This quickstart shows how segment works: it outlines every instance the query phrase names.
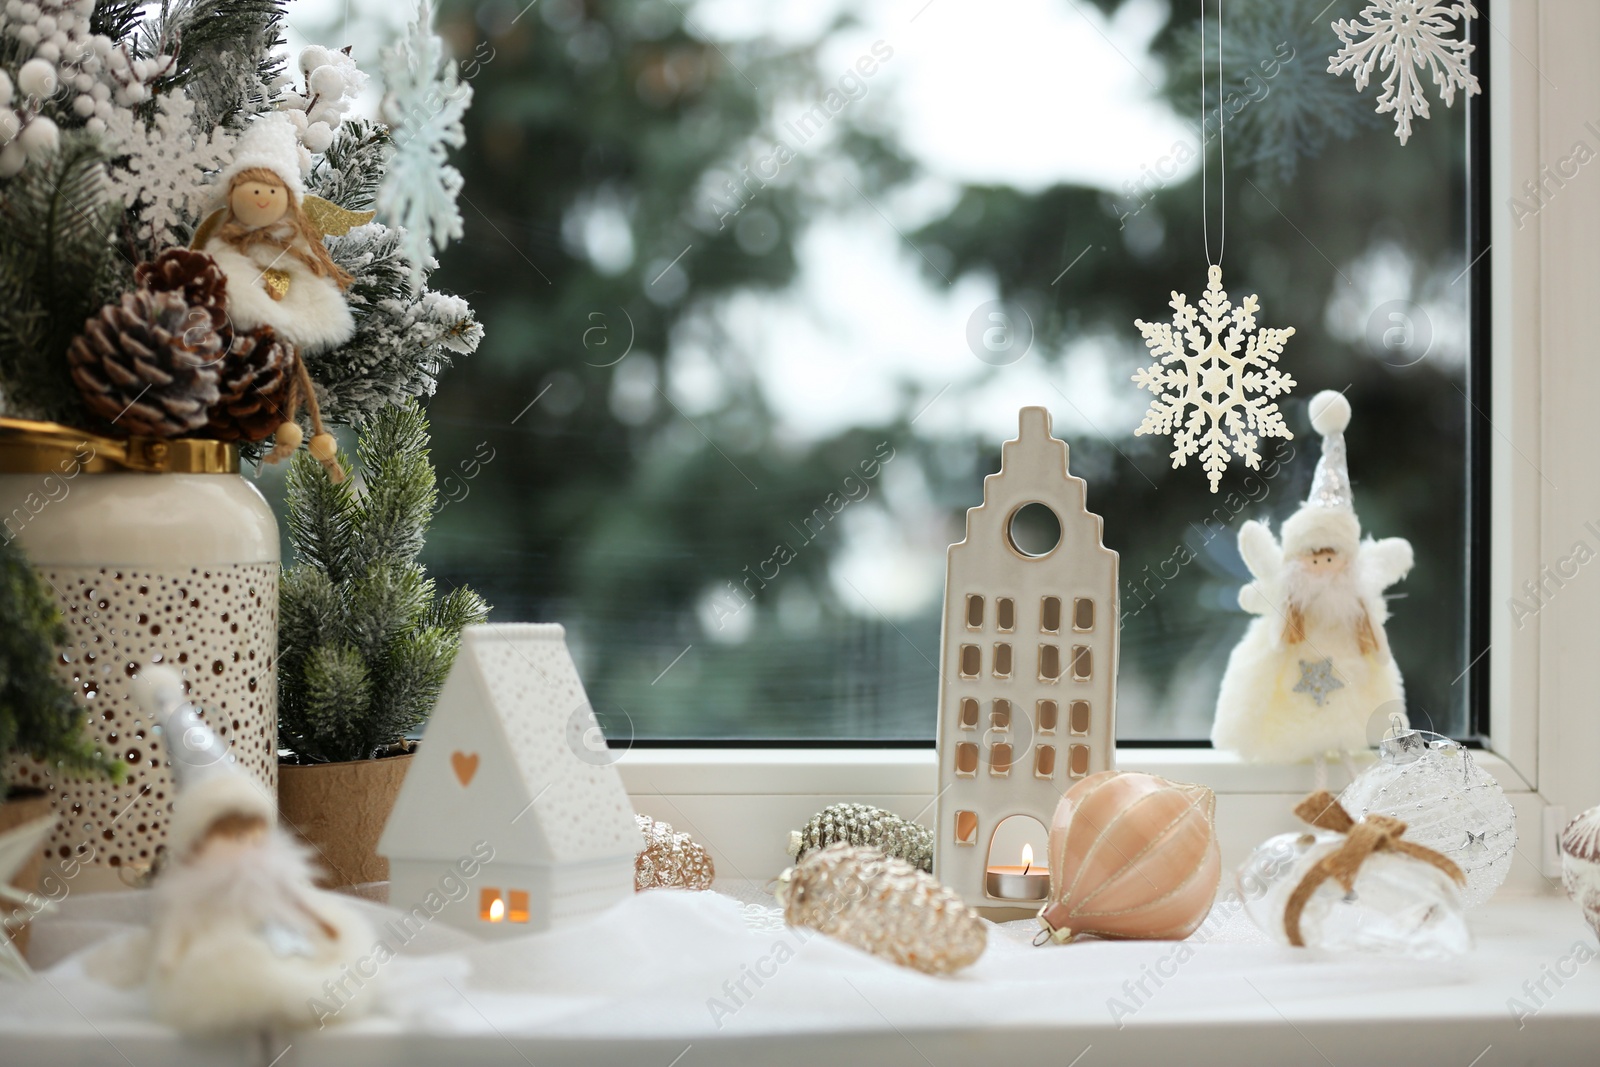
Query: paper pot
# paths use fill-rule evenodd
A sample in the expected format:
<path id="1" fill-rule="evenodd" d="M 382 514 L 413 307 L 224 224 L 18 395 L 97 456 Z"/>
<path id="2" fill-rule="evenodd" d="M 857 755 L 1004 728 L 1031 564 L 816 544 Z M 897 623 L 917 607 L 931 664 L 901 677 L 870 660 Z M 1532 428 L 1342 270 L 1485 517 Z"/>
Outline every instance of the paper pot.
<path id="1" fill-rule="evenodd" d="M 21 796 L 14 796 L 0 803 L 0 835 L 50 814 L 52 806 L 49 796 L 41 794 L 28 794 Z M 11 885 L 26 892 L 35 893 L 40 892 L 43 857 L 41 852 L 28 861 L 11 880 Z M 18 952 L 25 956 L 27 951 L 30 928 L 26 925 L 18 928 L 12 937 Z"/>
<path id="2" fill-rule="evenodd" d="M 77 696 L 94 738 L 127 765 L 121 785 L 99 777 L 79 777 L 21 760 L 12 782 L 50 794 L 61 819 L 44 852 L 57 874 L 72 867 L 74 893 L 120 887 L 150 869 L 163 844 L 173 790 L 162 741 L 142 717 L 127 687 L 142 666 L 164 661 L 184 674 L 190 699 L 247 770 L 270 790 L 276 788 L 276 680 L 279 543 L 276 519 L 259 491 L 239 474 L 238 450 L 216 441 L 107 439 L 53 424 L 0 419 L 0 523 L 26 554 L 59 603 L 71 643 L 56 668 Z"/>
<path id="3" fill-rule="evenodd" d="M 388 880 L 390 863 L 377 852 L 378 842 L 413 757 L 410 752 L 376 759 L 306 765 L 280 764 L 278 788 L 280 818 L 286 827 L 302 836 L 317 852 L 316 858 L 327 874 L 320 884 L 333 888 Z"/>

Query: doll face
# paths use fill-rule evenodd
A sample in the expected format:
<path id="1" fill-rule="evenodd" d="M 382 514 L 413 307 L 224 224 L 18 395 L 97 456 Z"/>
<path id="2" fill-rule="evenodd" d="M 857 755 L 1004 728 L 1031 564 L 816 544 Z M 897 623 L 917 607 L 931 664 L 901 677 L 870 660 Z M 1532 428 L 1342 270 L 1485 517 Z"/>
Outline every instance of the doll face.
<path id="1" fill-rule="evenodd" d="M 236 183 L 230 192 L 229 205 L 235 217 L 244 225 L 251 228 L 258 228 L 278 222 L 288 211 L 289 202 L 287 189 L 279 183 L 256 180 L 244 180 Z"/>
<path id="2" fill-rule="evenodd" d="M 1308 553 L 1301 558 L 1307 573 L 1330 578 L 1339 574 L 1345 569 L 1347 562 L 1342 554 L 1331 548 L 1321 548 Z"/>

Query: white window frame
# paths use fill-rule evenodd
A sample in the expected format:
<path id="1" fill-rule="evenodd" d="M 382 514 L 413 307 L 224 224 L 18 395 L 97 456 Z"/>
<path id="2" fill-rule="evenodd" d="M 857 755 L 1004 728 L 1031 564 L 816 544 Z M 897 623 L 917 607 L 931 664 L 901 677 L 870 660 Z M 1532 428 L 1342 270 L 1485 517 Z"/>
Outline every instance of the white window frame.
<path id="1" fill-rule="evenodd" d="M 1523 585 L 1570 556 L 1577 539 L 1600 551 L 1600 503 L 1591 397 L 1600 396 L 1600 359 L 1587 312 L 1600 306 L 1600 164 L 1585 167 L 1551 194 L 1535 216 L 1516 218 L 1511 203 L 1526 183 L 1571 156 L 1577 139 L 1600 153 L 1600 5 L 1591 0 L 1479 0 L 1490 54 L 1491 339 L 1492 379 L 1490 630 L 1490 671 L 1490 733 L 1477 762 L 1495 775 L 1512 799 L 1519 820 L 1519 857 L 1507 887 L 1527 891 L 1552 890 L 1554 833 L 1570 814 L 1600 801 L 1600 701 L 1594 700 L 1591 665 L 1600 655 L 1600 565 L 1581 568 L 1519 624 L 1510 607 Z M 619 768 L 639 810 L 694 834 L 710 848 L 721 876 L 765 880 L 784 867 L 786 835 L 825 805 L 844 800 L 873 803 L 931 824 L 937 776 L 934 751 L 862 747 L 847 749 L 636 748 L 621 755 Z M 1208 785 L 1216 791 L 1225 863 L 1231 868 L 1265 836 L 1295 827 L 1289 808 L 1314 785 L 1310 766 L 1257 766 L 1207 749 L 1120 749 L 1116 765 Z M 1343 771 L 1334 768 L 1330 786 L 1343 784 Z"/>

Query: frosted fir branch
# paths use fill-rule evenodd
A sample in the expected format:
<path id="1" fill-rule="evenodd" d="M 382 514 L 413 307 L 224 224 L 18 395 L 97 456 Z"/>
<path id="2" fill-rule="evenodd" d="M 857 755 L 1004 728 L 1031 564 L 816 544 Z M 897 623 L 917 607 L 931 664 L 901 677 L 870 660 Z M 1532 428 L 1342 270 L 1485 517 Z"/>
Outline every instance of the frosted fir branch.
<path id="1" fill-rule="evenodd" d="M 347 296 L 358 325 L 355 337 L 340 348 L 308 359 L 308 368 L 315 379 L 324 416 L 332 421 L 361 426 L 387 407 L 433 393 L 439 374 L 458 357 L 475 351 L 484 333 L 465 299 L 421 288 L 413 292 L 409 282 L 410 261 L 405 253 L 405 233 L 376 223 L 354 229 L 329 245 L 333 258 L 356 278 Z"/>
<path id="2" fill-rule="evenodd" d="M 270 106 L 277 94 L 272 85 L 284 66 L 281 53 L 285 0 L 169 0 L 161 5 L 152 5 L 148 15 L 127 33 L 142 52 L 166 52 L 176 57 L 172 71 L 155 86 L 158 93 L 184 87 L 196 104 L 195 128 L 205 130 L 221 125 L 237 128 L 250 116 Z"/>
<path id="3" fill-rule="evenodd" d="M 405 37 L 381 56 L 381 67 L 387 89 L 380 111 L 390 130 L 395 149 L 375 201 L 381 218 L 403 232 L 407 259 L 412 264 L 408 279 L 413 288 L 420 287 L 427 264 L 440 248 L 463 235 L 463 222 L 456 202 L 464 181 L 459 171 L 448 163 L 448 149 L 464 145 L 463 116 L 472 98 L 472 87 L 460 81 L 454 64 L 448 61 L 442 41 L 432 29 L 431 9 L 424 0 Z"/>
<path id="4" fill-rule="evenodd" d="M 315 163 L 308 181 L 308 191 L 346 209 L 355 211 L 371 209 L 392 148 L 388 132 L 382 125 L 355 118 L 345 122 L 323 155 Z"/>

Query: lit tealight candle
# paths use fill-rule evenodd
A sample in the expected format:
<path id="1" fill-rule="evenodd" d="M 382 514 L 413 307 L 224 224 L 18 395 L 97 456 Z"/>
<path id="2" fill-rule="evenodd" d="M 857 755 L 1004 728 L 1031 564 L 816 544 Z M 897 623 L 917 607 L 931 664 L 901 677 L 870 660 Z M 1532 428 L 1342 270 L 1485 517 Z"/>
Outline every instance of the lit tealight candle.
<path id="1" fill-rule="evenodd" d="M 1050 883 L 1048 870 L 1034 865 L 1031 844 L 1023 844 L 1020 865 L 992 865 L 987 868 L 986 887 L 988 895 L 997 899 L 1032 902 L 1045 900 L 1048 896 Z"/>

